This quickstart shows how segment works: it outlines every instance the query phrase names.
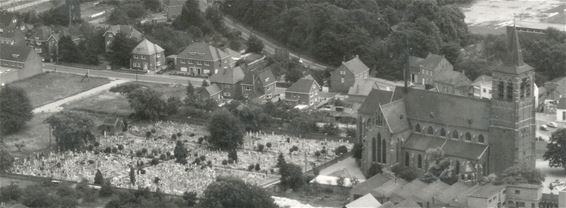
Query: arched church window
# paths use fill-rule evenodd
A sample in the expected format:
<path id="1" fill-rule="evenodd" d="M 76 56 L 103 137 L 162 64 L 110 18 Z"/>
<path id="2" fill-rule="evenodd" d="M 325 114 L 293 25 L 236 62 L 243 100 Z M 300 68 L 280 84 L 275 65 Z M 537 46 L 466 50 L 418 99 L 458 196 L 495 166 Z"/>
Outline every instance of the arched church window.
<path id="1" fill-rule="evenodd" d="M 455 174 L 459 174 L 460 172 L 460 161 L 457 160 L 455 166 Z"/>
<path id="2" fill-rule="evenodd" d="M 375 137 L 373 137 L 372 140 L 372 161 L 375 162 L 377 157 L 377 142 Z"/>
<path id="3" fill-rule="evenodd" d="M 504 97 L 505 83 L 503 81 L 499 81 L 498 84 L 497 93 L 498 91 L 498 98 L 503 99 Z"/>
<path id="4" fill-rule="evenodd" d="M 459 135 L 457 131 L 455 129 L 452 133 L 452 138 L 457 139 L 459 138 Z"/>
<path id="5" fill-rule="evenodd" d="M 524 80 L 523 78 L 520 84 L 520 97 L 521 99 L 525 97 L 526 91 L 525 93 L 526 87 L 526 77 Z"/>
<path id="6" fill-rule="evenodd" d="M 422 168 L 422 155 L 420 154 L 418 154 L 417 166 L 418 168 Z"/>
<path id="7" fill-rule="evenodd" d="M 434 130 L 432 126 L 429 126 L 427 130 L 427 133 L 431 135 L 435 134 L 434 133 Z"/>
<path id="8" fill-rule="evenodd" d="M 531 90 L 532 90 L 531 86 L 530 79 L 525 79 L 525 83 L 526 89 L 525 91 L 526 97 L 530 97 L 531 95 Z"/>
<path id="9" fill-rule="evenodd" d="M 440 136 L 445 137 L 446 135 L 446 130 L 443 128 L 441 128 L 440 132 Z"/>
<path id="10" fill-rule="evenodd" d="M 407 166 L 407 168 L 410 164 L 410 157 L 408 152 L 405 152 L 405 166 Z"/>
<path id="11" fill-rule="evenodd" d="M 421 128 L 420 124 L 416 124 L 415 127 L 415 131 L 417 132 L 421 132 Z"/>
<path id="12" fill-rule="evenodd" d="M 484 143 L 485 141 L 485 139 L 483 135 L 479 135 L 478 138 L 478 140 L 480 143 Z"/>
<path id="13" fill-rule="evenodd" d="M 381 135 L 379 132 L 377 135 L 377 148 L 378 152 L 377 157 L 377 162 L 381 162 L 382 158 L 381 160 L 382 152 L 382 140 Z"/>
<path id="14" fill-rule="evenodd" d="M 386 147 L 387 147 L 386 143 L 386 139 L 382 139 L 381 152 L 382 156 L 381 154 L 381 161 L 382 163 L 386 163 L 386 157 L 387 159 L 386 153 L 387 155 Z"/>
<path id="15" fill-rule="evenodd" d="M 507 91 L 506 89 L 507 99 L 509 100 L 513 100 L 513 84 L 512 82 L 508 82 L 507 85 Z"/>
<path id="16" fill-rule="evenodd" d="M 471 141 L 472 139 L 472 135 L 468 132 L 466 132 L 465 137 L 467 141 Z"/>

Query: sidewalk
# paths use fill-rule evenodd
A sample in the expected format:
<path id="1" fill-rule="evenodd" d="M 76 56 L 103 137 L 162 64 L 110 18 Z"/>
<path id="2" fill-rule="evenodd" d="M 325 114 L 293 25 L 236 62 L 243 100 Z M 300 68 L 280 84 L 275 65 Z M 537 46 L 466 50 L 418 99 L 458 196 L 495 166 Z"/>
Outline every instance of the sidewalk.
<path id="1" fill-rule="evenodd" d="M 124 83 L 129 82 L 129 80 L 115 80 L 105 85 L 104 85 L 85 91 L 72 96 L 67 97 L 45 105 L 36 108 L 31 111 L 35 114 L 45 112 L 58 112 L 62 110 L 62 109 L 61 105 L 88 97 L 104 91 L 108 90 L 113 87 Z"/>

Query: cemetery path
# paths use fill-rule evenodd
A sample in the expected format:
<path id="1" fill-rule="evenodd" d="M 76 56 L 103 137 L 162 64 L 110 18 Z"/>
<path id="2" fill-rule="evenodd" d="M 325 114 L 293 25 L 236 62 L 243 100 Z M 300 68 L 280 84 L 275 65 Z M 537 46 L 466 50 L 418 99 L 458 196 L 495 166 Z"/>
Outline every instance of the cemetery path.
<path id="1" fill-rule="evenodd" d="M 35 108 L 32 112 L 36 114 L 38 113 L 57 112 L 61 111 L 62 109 L 61 105 L 78 100 L 94 95 L 107 90 L 113 87 L 124 83 L 129 82 L 129 80 L 114 80 L 107 84 L 99 86 L 89 90 L 70 96 L 42 106 Z"/>

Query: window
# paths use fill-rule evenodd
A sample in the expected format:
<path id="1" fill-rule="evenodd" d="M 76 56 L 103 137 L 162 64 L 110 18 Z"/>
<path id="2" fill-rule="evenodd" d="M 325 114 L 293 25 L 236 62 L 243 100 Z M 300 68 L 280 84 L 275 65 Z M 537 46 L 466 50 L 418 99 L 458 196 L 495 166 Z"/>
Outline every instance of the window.
<path id="1" fill-rule="evenodd" d="M 457 139 L 459 138 L 459 135 L 457 131 L 455 129 L 452 133 L 452 138 Z"/>
<path id="2" fill-rule="evenodd" d="M 387 158 L 386 154 L 387 154 L 386 148 L 387 150 L 386 145 L 386 140 L 384 139 L 382 139 L 381 151 L 382 157 L 381 155 L 382 160 L 381 161 L 382 163 L 386 163 L 386 156 Z"/>
<path id="3" fill-rule="evenodd" d="M 185 64 L 186 63 L 184 59 L 183 61 L 181 58 L 180 62 L 181 64 Z"/>
<path id="4" fill-rule="evenodd" d="M 468 132 L 467 131 L 465 135 L 466 141 L 471 141 L 472 139 L 472 135 Z"/>
<path id="5" fill-rule="evenodd" d="M 416 132 L 421 132 L 421 126 L 418 124 L 416 124 L 415 129 Z"/>
<path id="6" fill-rule="evenodd" d="M 441 128 L 440 132 L 440 136 L 445 137 L 446 135 L 446 130 L 443 128 Z"/>
<path id="7" fill-rule="evenodd" d="M 520 190 L 515 190 L 515 194 L 520 194 Z"/>
<path id="8" fill-rule="evenodd" d="M 526 91 L 525 89 L 526 95 L 526 97 L 530 97 L 531 95 L 531 86 L 530 81 L 531 80 L 527 79 L 525 81 Z"/>
<path id="9" fill-rule="evenodd" d="M 405 166 L 407 166 L 407 168 L 410 164 L 410 157 L 408 152 L 405 152 Z"/>
<path id="10" fill-rule="evenodd" d="M 422 155 L 420 154 L 418 154 L 418 158 L 417 165 L 418 168 L 422 168 Z"/>
<path id="11" fill-rule="evenodd" d="M 377 157 L 377 142 L 375 137 L 373 137 L 372 140 L 372 161 L 375 162 Z"/>
<path id="12" fill-rule="evenodd" d="M 432 126 L 429 126 L 427 132 L 428 134 L 433 135 L 434 135 L 434 130 Z"/>
<path id="13" fill-rule="evenodd" d="M 563 111 L 562 114 L 563 119 L 561 120 L 566 120 L 566 111 Z"/>
<path id="14" fill-rule="evenodd" d="M 483 135 L 479 135 L 478 138 L 478 142 L 480 143 L 484 143 L 485 141 L 484 136 Z"/>
<path id="15" fill-rule="evenodd" d="M 344 78 L 341 78 L 341 83 L 344 83 Z"/>
<path id="16" fill-rule="evenodd" d="M 347 73 L 344 71 L 340 71 L 340 75 L 345 75 Z"/>
<path id="17" fill-rule="evenodd" d="M 484 88 L 483 91 L 485 94 L 487 90 Z"/>
<path id="18" fill-rule="evenodd" d="M 507 99 L 509 100 L 513 100 L 513 84 L 512 82 L 508 82 L 507 85 Z"/>
<path id="19" fill-rule="evenodd" d="M 456 175 L 460 173 L 460 161 L 456 161 L 455 166 L 455 173 Z"/>
<path id="20" fill-rule="evenodd" d="M 501 82 L 498 82 L 498 98 L 503 99 L 504 97 L 505 83 L 503 81 L 499 81 Z"/>
<path id="21" fill-rule="evenodd" d="M 377 161 L 380 162 L 382 161 L 382 151 L 381 153 L 382 147 L 382 140 L 381 135 L 379 132 L 377 135 L 377 149 L 379 152 L 377 156 Z"/>

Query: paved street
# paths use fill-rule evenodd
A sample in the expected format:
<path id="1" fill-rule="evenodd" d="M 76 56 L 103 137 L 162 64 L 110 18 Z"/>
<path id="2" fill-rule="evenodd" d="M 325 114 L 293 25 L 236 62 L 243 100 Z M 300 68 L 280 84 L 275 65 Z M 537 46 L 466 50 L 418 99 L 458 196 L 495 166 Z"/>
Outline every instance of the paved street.
<path id="1" fill-rule="evenodd" d="M 152 75 L 148 74 L 135 74 L 131 73 L 119 72 L 107 70 L 102 70 L 88 69 L 68 66 L 48 64 L 46 62 L 44 65 L 44 71 L 54 71 L 64 73 L 68 73 L 80 75 L 85 75 L 88 71 L 89 76 L 96 77 L 103 77 L 113 79 L 120 79 L 135 80 L 139 81 L 156 83 L 175 84 L 187 85 L 189 80 L 193 86 L 201 86 L 204 79 L 203 78 L 185 77 L 181 76 L 161 75 L 156 74 Z"/>

